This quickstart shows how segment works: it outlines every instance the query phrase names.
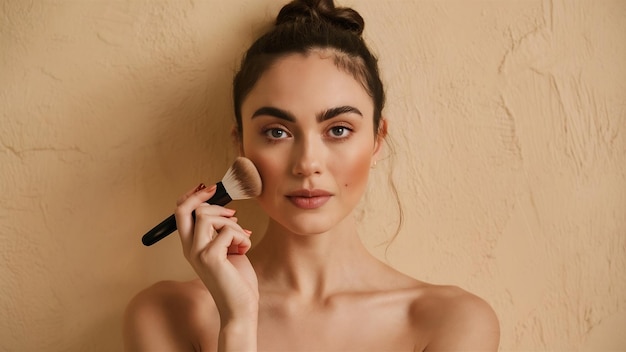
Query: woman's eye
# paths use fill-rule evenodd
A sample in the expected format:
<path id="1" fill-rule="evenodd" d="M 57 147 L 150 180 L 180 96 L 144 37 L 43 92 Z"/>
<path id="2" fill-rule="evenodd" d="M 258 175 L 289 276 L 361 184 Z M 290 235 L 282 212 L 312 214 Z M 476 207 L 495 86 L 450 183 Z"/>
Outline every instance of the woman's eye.
<path id="1" fill-rule="evenodd" d="M 287 137 L 288 136 L 287 132 L 279 128 L 270 128 L 265 131 L 266 138 L 267 137 L 271 139 L 282 139 Z"/>
<path id="2" fill-rule="evenodd" d="M 332 127 L 329 131 L 330 136 L 336 138 L 340 138 L 347 137 L 351 131 L 350 129 L 344 126 L 334 126 L 336 127 Z"/>

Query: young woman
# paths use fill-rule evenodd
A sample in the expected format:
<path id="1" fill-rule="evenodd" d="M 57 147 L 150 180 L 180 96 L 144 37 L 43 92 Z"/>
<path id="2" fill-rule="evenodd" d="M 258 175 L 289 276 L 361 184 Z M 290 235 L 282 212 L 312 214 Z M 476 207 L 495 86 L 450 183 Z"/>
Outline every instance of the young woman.
<path id="1" fill-rule="evenodd" d="M 351 8 L 335 8 L 332 0 L 296 0 L 284 7 L 278 15 L 275 27 L 251 46 L 234 81 L 235 132 L 241 155 L 251 159 L 258 169 L 263 181 L 263 191 L 257 200 L 271 220 L 260 244 L 250 251 L 250 232 L 239 226 L 232 210 L 204 203 L 216 189 L 198 187 L 181 197 L 175 214 L 184 253 L 199 278 L 190 282 L 161 282 L 138 294 L 128 306 L 125 324 L 125 347 L 132 351 L 200 350 L 205 351 L 376 351 L 497 350 L 500 329 L 493 311 L 483 300 L 456 287 L 437 286 L 418 281 L 402 274 L 373 257 L 360 242 L 352 212 L 364 193 L 371 167 L 375 164 L 387 132 L 387 121 L 383 118 L 384 90 L 378 74 L 377 61 L 362 40 L 363 18 Z"/>

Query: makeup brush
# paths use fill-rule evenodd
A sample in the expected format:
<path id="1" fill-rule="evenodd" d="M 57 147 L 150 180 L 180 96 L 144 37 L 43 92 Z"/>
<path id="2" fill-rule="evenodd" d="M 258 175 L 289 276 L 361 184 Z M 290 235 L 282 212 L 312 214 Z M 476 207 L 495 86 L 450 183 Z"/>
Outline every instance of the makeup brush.
<path id="1" fill-rule="evenodd" d="M 233 200 L 241 200 L 256 197 L 261 193 L 262 188 L 262 184 L 260 176 L 255 166 L 249 159 L 242 157 L 238 157 L 227 171 L 221 181 L 216 184 L 217 188 L 215 194 L 206 202 L 210 204 L 224 206 Z M 145 234 L 142 238 L 142 243 L 146 246 L 150 246 L 164 238 L 176 230 L 177 228 L 174 214 L 167 218 Z"/>

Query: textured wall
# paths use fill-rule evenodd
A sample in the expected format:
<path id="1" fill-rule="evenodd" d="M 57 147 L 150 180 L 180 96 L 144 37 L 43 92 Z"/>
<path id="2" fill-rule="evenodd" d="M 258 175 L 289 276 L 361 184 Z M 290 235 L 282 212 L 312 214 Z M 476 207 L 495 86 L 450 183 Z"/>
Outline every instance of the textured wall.
<path id="1" fill-rule="evenodd" d="M 460 285 L 485 297 L 494 307 L 502 322 L 502 350 L 626 350 L 626 65 L 626 1 L 550 1 L 456 1 L 346 0 L 343 4 L 355 6 L 366 18 L 366 37 L 379 54 L 389 97 L 387 112 L 395 151 L 375 169 L 369 192 L 359 210 L 364 240 L 374 253 L 410 275 L 428 281 Z M 0 348 L 12 351 L 110 351 L 120 349 L 121 310 L 134 293 L 156 280 L 192 278 L 174 235 L 150 249 L 140 246 L 140 235 L 172 210 L 176 196 L 200 181 L 217 181 L 235 154 L 230 148 L 230 79 L 243 48 L 283 3 L 269 0 L 56 1 L 1 0 L 0 5 L 0 343 Z M 252 201 L 238 204 L 241 221 L 260 234 L 265 223 Z M 402 228 L 390 246 L 383 243 L 395 234 L 399 209 L 386 184 L 390 172 L 395 181 L 405 219 Z"/>

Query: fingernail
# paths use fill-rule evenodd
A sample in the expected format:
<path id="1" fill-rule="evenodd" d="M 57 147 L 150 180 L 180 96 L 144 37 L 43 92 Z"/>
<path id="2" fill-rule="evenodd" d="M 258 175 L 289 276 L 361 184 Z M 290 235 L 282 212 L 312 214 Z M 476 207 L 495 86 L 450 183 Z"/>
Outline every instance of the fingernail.
<path id="1" fill-rule="evenodd" d="M 200 183 L 197 187 L 194 192 L 198 192 L 206 188 L 206 185 L 204 183 Z"/>
<path id="2" fill-rule="evenodd" d="M 242 230 L 247 233 L 249 235 L 253 234 L 252 233 L 252 231 L 245 229 Z"/>
<path id="3" fill-rule="evenodd" d="M 210 193 L 214 191 L 215 191 L 216 187 L 216 185 L 213 185 L 207 188 L 201 189 L 201 191 L 208 193 Z"/>

